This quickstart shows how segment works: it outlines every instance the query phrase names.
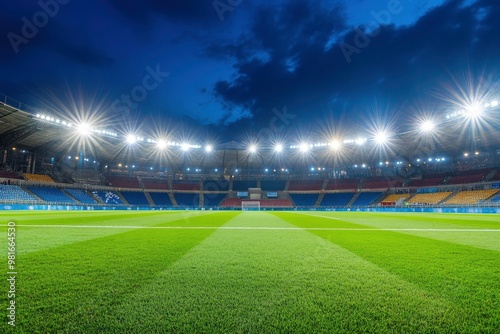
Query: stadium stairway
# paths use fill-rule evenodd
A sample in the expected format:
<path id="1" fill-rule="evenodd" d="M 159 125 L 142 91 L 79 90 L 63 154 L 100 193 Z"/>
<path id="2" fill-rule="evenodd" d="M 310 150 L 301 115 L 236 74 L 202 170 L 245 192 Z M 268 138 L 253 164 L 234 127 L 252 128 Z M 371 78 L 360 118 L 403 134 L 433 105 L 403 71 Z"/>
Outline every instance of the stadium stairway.
<path id="1" fill-rule="evenodd" d="M 105 204 L 103 200 L 98 196 L 94 196 L 91 191 L 85 190 L 85 192 L 89 197 L 93 199 L 99 204 Z"/>
<path id="2" fill-rule="evenodd" d="M 284 191 L 288 193 L 289 183 L 290 185 L 290 180 L 287 180 L 285 186 Z M 292 202 L 293 204 L 293 201 Z"/>
<path id="3" fill-rule="evenodd" d="M 356 192 L 358 193 L 355 193 L 353 197 L 351 199 L 347 204 L 346 207 L 349 207 L 356 201 L 360 194 L 360 192 Z"/>
<path id="4" fill-rule="evenodd" d="M 442 204 L 447 202 L 448 200 L 452 198 L 460 192 L 462 190 L 454 190 L 451 194 L 437 204 Z"/>
<path id="5" fill-rule="evenodd" d="M 141 177 L 137 176 L 137 179 L 139 184 L 142 189 L 145 189 L 145 186 Z M 148 196 L 145 197 L 148 198 Z M 149 199 L 148 200 L 149 202 Z"/>
<path id="6" fill-rule="evenodd" d="M 488 182 L 490 180 L 496 175 L 497 171 L 495 168 L 494 170 L 491 170 L 486 176 L 485 174 L 484 181 Z"/>
<path id="7" fill-rule="evenodd" d="M 171 192 L 169 192 L 168 195 L 170 199 L 173 206 L 174 207 L 178 207 L 178 204 L 173 193 Z"/>
<path id="8" fill-rule="evenodd" d="M 21 187 L 25 192 L 32 196 L 36 199 L 40 201 L 43 201 L 43 199 L 42 199 L 37 195 L 30 190 L 26 187 Z"/>
<path id="9" fill-rule="evenodd" d="M 324 195 L 325 195 L 324 193 L 320 193 L 316 202 L 314 206 L 314 208 L 318 208 L 323 199 Z M 325 186 L 325 184 L 323 184 L 323 189 Z"/>
<path id="10" fill-rule="evenodd" d="M 328 182 L 329 184 L 329 179 L 325 179 L 321 188 L 321 190 L 325 190 L 327 186 Z M 316 207 L 320 205 L 318 204 L 322 202 L 321 201 L 316 204 L 318 205 L 314 207 Z M 322 198 L 324 196 L 320 196 L 322 200 Z"/>
<path id="11" fill-rule="evenodd" d="M 144 194 L 150 206 L 154 206 L 155 204 L 150 195 L 149 192 L 144 191 Z M 139 177 L 139 181 L 142 185 L 142 182 Z"/>
<path id="12" fill-rule="evenodd" d="M 75 201 L 75 203 L 82 204 L 82 202 L 81 202 L 69 193 L 63 189 L 62 188 L 60 189 L 63 194 L 71 199 Z"/>
<path id="13" fill-rule="evenodd" d="M 122 195 L 120 191 L 115 191 L 115 193 L 119 196 L 120 200 L 124 203 L 122 204 L 129 205 L 130 205 L 123 195 Z"/>

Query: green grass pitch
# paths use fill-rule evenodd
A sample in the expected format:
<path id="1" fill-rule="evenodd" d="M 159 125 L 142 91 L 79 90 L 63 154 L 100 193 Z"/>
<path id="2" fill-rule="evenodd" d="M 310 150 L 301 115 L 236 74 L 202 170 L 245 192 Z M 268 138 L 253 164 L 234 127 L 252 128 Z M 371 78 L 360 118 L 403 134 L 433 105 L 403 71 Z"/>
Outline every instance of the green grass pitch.
<path id="1" fill-rule="evenodd" d="M 1 333 L 319 333 L 500 333 L 500 216 L 494 215 L 304 212 L 129 211 L 101 212 L 1 212 L 0 248 L 4 255 L 0 296 L 3 322 L 0 326 Z M 16 316 L 15 329 L 8 324 L 7 225 L 8 221 L 16 221 L 16 277 L 15 294 Z"/>

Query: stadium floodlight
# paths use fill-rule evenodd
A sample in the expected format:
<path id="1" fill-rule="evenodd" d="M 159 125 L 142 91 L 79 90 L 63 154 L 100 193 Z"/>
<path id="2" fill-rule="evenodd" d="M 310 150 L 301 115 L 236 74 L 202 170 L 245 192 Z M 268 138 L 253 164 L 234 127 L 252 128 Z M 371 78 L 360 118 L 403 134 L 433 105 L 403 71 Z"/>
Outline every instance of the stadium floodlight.
<path id="1" fill-rule="evenodd" d="M 256 153 L 257 151 L 257 146 L 255 145 L 250 145 L 249 150 L 251 153 Z"/>
<path id="2" fill-rule="evenodd" d="M 436 127 L 436 126 L 433 120 L 429 119 L 428 120 L 424 120 L 420 125 L 420 131 L 426 133 L 430 133 L 434 131 Z"/>
<path id="3" fill-rule="evenodd" d="M 361 146 L 365 144 L 367 140 L 367 139 L 362 137 L 358 137 L 355 141 L 355 143 L 359 146 Z"/>
<path id="4" fill-rule="evenodd" d="M 157 148 L 161 150 L 165 149 L 167 146 L 167 144 L 165 140 L 159 140 L 156 144 Z"/>
<path id="5" fill-rule="evenodd" d="M 184 151 L 188 151 L 190 149 L 190 145 L 186 143 L 182 143 L 184 144 L 181 144 L 181 150 Z"/>
<path id="6" fill-rule="evenodd" d="M 493 100 L 490 104 L 491 108 L 492 106 L 493 108 L 498 107 L 498 101 L 497 100 Z"/>
<path id="7" fill-rule="evenodd" d="M 466 116 L 470 119 L 475 119 L 480 118 L 484 111 L 483 107 L 478 104 L 474 105 L 471 105 L 466 111 Z"/>
<path id="8" fill-rule="evenodd" d="M 385 131 L 381 131 L 377 133 L 376 132 L 374 139 L 377 145 L 382 145 L 386 144 L 388 140 L 388 136 L 386 132 Z"/>
<path id="9" fill-rule="evenodd" d="M 300 152 L 304 153 L 308 152 L 309 148 L 309 145 L 306 143 L 301 143 L 299 146 Z"/>
<path id="10" fill-rule="evenodd" d="M 213 150 L 213 149 L 212 145 L 206 145 L 205 147 L 205 151 L 208 153 L 212 152 Z"/>
<path id="11" fill-rule="evenodd" d="M 89 135 L 91 131 L 91 127 L 90 124 L 86 123 L 81 123 L 77 126 L 77 130 L 79 134 L 85 136 Z"/>
<path id="12" fill-rule="evenodd" d="M 274 152 L 281 153 L 283 150 L 283 145 L 281 144 L 276 144 L 274 150 L 276 151 Z"/>
<path id="13" fill-rule="evenodd" d="M 137 139 L 135 135 L 131 134 L 128 134 L 126 138 L 126 142 L 131 145 L 136 143 L 137 141 Z"/>
<path id="14" fill-rule="evenodd" d="M 329 145 L 330 146 L 332 150 L 336 151 L 340 150 L 342 145 L 341 141 L 337 140 L 333 140 Z"/>

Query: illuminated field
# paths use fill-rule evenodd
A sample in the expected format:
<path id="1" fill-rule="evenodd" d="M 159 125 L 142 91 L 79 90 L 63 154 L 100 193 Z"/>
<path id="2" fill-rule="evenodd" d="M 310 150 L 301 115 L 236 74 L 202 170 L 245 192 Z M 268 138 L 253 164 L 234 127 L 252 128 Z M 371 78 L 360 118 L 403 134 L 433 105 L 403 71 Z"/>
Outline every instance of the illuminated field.
<path id="1" fill-rule="evenodd" d="M 183 211 L 161 212 L 123 212 L 1 212 L 2 225 L 0 245 L 6 260 L 7 248 L 7 221 L 16 221 L 16 332 L 36 333 L 130 333 L 135 332 L 228 333 L 397 332 L 500 333 L 500 220 L 498 215 L 411 214 L 263 212 L 193 212 Z M 2 328 L 13 331 L 7 324 L 7 259 L 2 270 L 1 308 L 4 312 Z"/>

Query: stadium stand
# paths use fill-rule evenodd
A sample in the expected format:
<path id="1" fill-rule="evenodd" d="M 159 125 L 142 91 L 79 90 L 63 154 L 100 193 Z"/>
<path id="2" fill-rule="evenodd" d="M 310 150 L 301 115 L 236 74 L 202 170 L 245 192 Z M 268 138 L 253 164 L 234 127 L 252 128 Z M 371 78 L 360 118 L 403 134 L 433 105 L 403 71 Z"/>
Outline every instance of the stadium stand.
<path id="1" fill-rule="evenodd" d="M 431 193 L 421 194 L 417 194 L 413 197 L 409 199 L 407 203 L 410 204 L 414 204 L 433 205 L 437 204 L 444 200 L 452 194 L 452 192 L 447 191 L 445 192 Z"/>
<path id="2" fill-rule="evenodd" d="M 90 196 L 86 194 L 84 190 L 80 189 L 76 189 L 68 188 L 70 189 L 65 189 L 65 191 L 75 198 L 75 199 L 84 204 L 95 204 L 97 203 L 95 199 L 91 198 Z"/>
<path id="3" fill-rule="evenodd" d="M 390 188 L 401 187 L 403 183 L 401 179 L 397 177 L 372 177 L 370 178 L 366 178 L 363 180 L 362 187 L 364 189 L 385 189 Z"/>
<path id="4" fill-rule="evenodd" d="M 296 207 L 313 207 L 317 201 L 319 196 L 319 194 L 290 194 L 290 196 L 294 203 Z"/>
<path id="5" fill-rule="evenodd" d="M 500 179 L 500 168 L 499 171 L 498 169 L 494 175 L 493 173 L 493 175 L 490 179 L 489 181 L 499 181 Z"/>
<path id="6" fill-rule="evenodd" d="M 169 196 L 167 193 L 163 193 L 151 192 L 149 193 L 155 205 L 164 206 L 173 206 L 173 205 Z"/>
<path id="7" fill-rule="evenodd" d="M 226 198 L 220 205 L 220 207 L 241 207 L 242 199 L 236 198 Z"/>
<path id="8" fill-rule="evenodd" d="M 433 178 L 419 179 L 412 179 L 410 185 L 410 187 L 428 187 L 440 185 L 443 182 L 444 178 L 445 177 L 431 177 Z"/>
<path id="9" fill-rule="evenodd" d="M 409 198 L 410 196 L 410 194 L 391 194 L 382 200 L 380 204 L 383 206 L 390 206 L 395 205 L 404 200 Z"/>
<path id="10" fill-rule="evenodd" d="M 489 201 L 495 203 L 500 203 L 500 195 L 496 195 L 492 197 Z"/>
<path id="11" fill-rule="evenodd" d="M 457 205 L 468 205 L 477 204 L 478 202 L 486 200 L 494 195 L 500 191 L 496 189 L 490 189 L 488 190 L 481 190 L 465 191 L 461 191 L 451 198 L 447 200 L 444 204 Z"/>
<path id="12" fill-rule="evenodd" d="M 2 170 L 0 172 L 0 178 L 15 179 L 23 179 L 18 173 L 10 171 Z"/>
<path id="13" fill-rule="evenodd" d="M 41 174 L 23 173 L 24 177 L 29 181 L 45 183 L 54 183 L 54 181 L 49 175 Z"/>
<path id="14" fill-rule="evenodd" d="M 33 201 L 37 200 L 35 197 L 30 194 L 29 194 L 23 190 L 20 186 L 14 185 L 0 185 L 0 201 L 17 201 L 21 202 L 26 201 Z"/>
<path id="15" fill-rule="evenodd" d="M 232 190 L 235 191 L 248 191 L 249 188 L 257 188 L 257 181 L 255 180 L 234 180 L 233 182 L 233 186 Z"/>
<path id="16" fill-rule="evenodd" d="M 142 188 L 137 178 L 137 177 L 122 176 L 114 175 L 107 175 L 107 178 L 110 183 L 113 187 L 126 188 Z"/>
<path id="17" fill-rule="evenodd" d="M 174 190 L 189 191 L 193 191 L 200 190 L 200 182 L 197 180 L 190 181 L 188 180 L 172 180 L 172 189 Z"/>
<path id="18" fill-rule="evenodd" d="M 353 178 L 346 178 L 342 179 L 331 179 L 327 184 L 325 190 L 346 190 L 355 191 L 357 188 L 359 183 L 359 179 Z"/>
<path id="19" fill-rule="evenodd" d="M 321 190 L 322 187 L 324 182 L 323 180 L 292 180 L 290 182 L 288 190 L 291 191 L 310 191 Z"/>
<path id="20" fill-rule="evenodd" d="M 449 185 L 462 184 L 473 183 L 477 183 L 481 182 L 484 178 L 485 174 L 480 173 L 482 174 L 461 175 L 452 176 L 446 183 Z"/>
<path id="21" fill-rule="evenodd" d="M 60 190 L 56 188 L 39 187 L 31 186 L 28 189 L 43 200 L 47 202 L 67 203 L 71 203 L 74 204 L 75 202 L 73 199 L 67 196 Z"/>
<path id="22" fill-rule="evenodd" d="M 158 190 L 169 190 L 169 185 L 167 180 L 166 179 L 158 178 L 142 178 L 142 181 L 145 189 Z"/>
<path id="23" fill-rule="evenodd" d="M 98 198 L 105 204 L 116 204 L 120 205 L 124 204 L 120 198 L 115 192 L 111 191 L 92 191 L 92 194 Z"/>
<path id="24" fill-rule="evenodd" d="M 340 207 L 347 206 L 347 205 L 353 197 L 354 193 L 326 193 L 323 198 L 319 206 L 322 207 Z"/>
<path id="25" fill-rule="evenodd" d="M 206 191 L 228 191 L 229 189 L 229 182 L 225 180 L 204 180 L 203 183 L 203 190 Z"/>
<path id="26" fill-rule="evenodd" d="M 284 208 L 293 207 L 293 205 L 289 199 L 262 199 L 264 200 L 260 200 L 260 206 L 266 208 Z"/>
<path id="27" fill-rule="evenodd" d="M 264 191 L 284 191 L 286 184 L 287 181 L 285 180 L 262 180 L 261 183 L 261 189 Z"/>
<path id="28" fill-rule="evenodd" d="M 383 193 L 381 192 L 363 192 L 359 194 L 359 195 L 351 206 L 366 206 L 370 205 L 378 199 Z"/>
<path id="29" fill-rule="evenodd" d="M 204 203 L 203 201 L 203 206 L 207 208 L 211 208 L 218 207 L 224 199 L 226 196 L 226 194 L 216 194 L 213 193 L 209 194 L 204 194 L 204 199 L 203 197 Z"/>
<path id="30" fill-rule="evenodd" d="M 179 207 L 199 207 L 199 193 L 175 193 L 174 196 L 177 203 Z"/>
<path id="31" fill-rule="evenodd" d="M 123 196 L 128 203 L 132 205 L 144 205 L 148 207 L 149 203 L 144 193 L 145 192 L 137 191 L 121 191 L 122 196 Z"/>

